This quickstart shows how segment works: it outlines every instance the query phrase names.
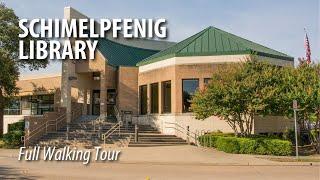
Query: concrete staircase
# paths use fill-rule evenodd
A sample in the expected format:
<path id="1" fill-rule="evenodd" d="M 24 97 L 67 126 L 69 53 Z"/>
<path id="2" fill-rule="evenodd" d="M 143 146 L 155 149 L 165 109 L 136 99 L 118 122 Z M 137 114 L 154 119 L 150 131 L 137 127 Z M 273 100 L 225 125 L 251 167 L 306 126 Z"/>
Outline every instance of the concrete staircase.
<path id="1" fill-rule="evenodd" d="M 67 133 L 67 127 L 65 126 L 60 129 L 56 132 L 49 132 L 38 141 L 38 144 L 42 146 L 52 146 L 63 147 L 67 145 L 72 146 L 82 146 L 85 148 L 91 148 L 95 146 L 101 146 L 104 142 L 102 141 L 101 134 L 106 132 L 115 125 L 115 123 L 105 122 L 99 124 L 94 127 L 92 122 L 98 117 L 96 116 L 82 116 L 76 121 L 70 123 L 69 128 L 69 133 Z M 183 145 L 187 145 L 186 141 L 173 135 L 165 135 L 160 133 L 159 131 L 152 127 L 147 125 L 139 125 L 139 141 L 136 143 L 134 138 L 135 132 L 135 125 L 128 125 L 128 127 L 122 126 L 120 128 L 120 136 L 118 130 L 113 133 L 108 139 L 106 143 L 109 144 L 115 144 L 118 146 L 141 147 L 154 146 L 164 146 Z"/>

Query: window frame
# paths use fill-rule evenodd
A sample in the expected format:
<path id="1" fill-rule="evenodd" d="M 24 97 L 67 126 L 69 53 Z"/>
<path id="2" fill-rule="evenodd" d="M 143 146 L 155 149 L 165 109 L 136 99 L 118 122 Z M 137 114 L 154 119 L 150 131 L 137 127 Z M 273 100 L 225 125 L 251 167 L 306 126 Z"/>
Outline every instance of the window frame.
<path id="1" fill-rule="evenodd" d="M 172 89 L 172 84 L 171 80 L 166 80 L 168 81 L 162 81 L 161 84 L 161 98 L 162 96 L 161 101 L 162 99 L 161 108 L 161 112 L 164 114 L 168 114 L 172 113 L 172 91 L 171 93 Z M 167 109 L 165 106 L 165 93 L 164 89 L 165 89 L 164 87 L 166 83 L 170 83 L 170 101 L 168 105 L 170 106 Z"/>
<path id="2" fill-rule="evenodd" d="M 200 78 L 187 78 L 185 79 L 181 79 L 182 86 L 180 87 L 182 87 L 181 90 L 182 94 L 181 95 L 182 99 L 181 104 L 182 102 L 182 113 L 192 113 L 192 111 L 186 111 L 184 108 L 184 81 L 192 80 L 196 80 L 198 82 L 198 86 L 195 91 L 197 91 L 200 87 Z"/>
<path id="3" fill-rule="evenodd" d="M 153 114 L 159 114 L 159 83 L 157 82 L 153 83 L 151 83 L 150 86 L 150 113 Z M 156 95 L 157 94 L 156 98 L 153 98 L 153 86 L 156 86 L 156 93 L 157 91 Z M 154 103 L 153 105 L 154 102 L 153 101 L 155 100 L 157 105 L 156 105 L 157 107 L 155 109 L 157 111 L 154 111 L 154 107 L 153 108 Z"/>
<path id="4" fill-rule="evenodd" d="M 148 114 L 148 85 L 146 84 L 144 85 L 140 85 L 139 88 L 139 113 L 140 115 L 144 115 Z M 145 109 L 141 107 L 143 107 L 142 98 L 142 90 L 145 86 L 146 90 L 145 94 L 146 96 L 145 112 L 141 110 Z"/>

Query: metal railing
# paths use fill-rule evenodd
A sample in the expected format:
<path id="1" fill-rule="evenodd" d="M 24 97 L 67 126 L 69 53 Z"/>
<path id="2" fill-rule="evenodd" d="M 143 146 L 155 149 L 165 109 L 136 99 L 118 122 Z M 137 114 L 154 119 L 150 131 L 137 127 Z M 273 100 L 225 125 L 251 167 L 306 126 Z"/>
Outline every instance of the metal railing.
<path id="1" fill-rule="evenodd" d="M 76 120 L 80 117 L 81 117 L 82 113 L 82 109 L 80 107 L 79 109 L 73 110 L 71 113 L 71 121 L 75 121 Z"/>
<path id="2" fill-rule="evenodd" d="M 189 126 L 188 126 L 185 128 L 178 124 L 177 123 L 165 122 L 165 124 L 172 125 L 174 126 L 172 127 L 173 126 L 165 127 L 166 128 L 172 128 L 181 133 L 185 135 L 187 143 L 190 144 L 191 144 L 191 139 L 193 139 L 193 143 L 197 146 L 201 145 L 200 144 L 198 138 L 201 135 L 197 132 L 194 132 L 190 131 Z"/>
<path id="3" fill-rule="evenodd" d="M 102 139 L 104 142 L 104 146 L 106 142 L 106 141 L 112 134 L 118 130 L 118 135 L 120 138 L 121 133 L 121 130 L 120 129 L 122 125 L 122 122 L 120 121 L 117 123 L 109 129 L 106 133 L 102 134 Z"/>
<path id="4" fill-rule="evenodd" d="M 48 133 L 48 129 L 50 126 L 54 126 L 56 131 L 58 130 L 58 126 L 62 121 L 66 120 L 66 114 L 64 114 L 54 119 L 56 120 L 51 120 L 47 121 L 31 131 L 31 133 L 28 129 L 27 134 L 27 135 L 21 137 L 21 140 L 23 140 L 25 146 L 27 140 L 29 142 L 35 135 L 39 134 L 39 133 L 44 131 L 43 135 Z"/>
<path id="5" fill-rule="evenodd" d="M 106 141 L 112 134 L 118 130 L 118 135 L 120 138 L 121 132 L 121 126 L 123 125 L 120 111 L 118 109 L 115 105 L 114 107 L 114 110 L 116 114 L 117 123 L 110 128 L 107 132 L 102 134 L 102 139 L 104 142 L 104 146 L 106 142 Z"/>

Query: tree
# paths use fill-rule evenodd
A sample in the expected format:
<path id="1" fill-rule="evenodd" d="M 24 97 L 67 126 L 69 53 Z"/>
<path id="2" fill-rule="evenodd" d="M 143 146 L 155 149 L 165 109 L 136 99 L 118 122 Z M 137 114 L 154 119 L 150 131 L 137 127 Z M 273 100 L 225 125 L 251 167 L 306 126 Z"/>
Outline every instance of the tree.
<path id="1" fill-rule="evenodd" d="M 248 60 L 245 62 L 221 65 L 213 76 L 212 80 L 206 89 L 198 91 L 193 98 L 192 103 L 192 108 L 196 115 L 196 119 L 203 119 L 212 116 L 217 116 L 226 121 L 232 128 L 237 135 L 243 136 L 247 136 L 251 134 L 253 126 L 253 119 L 256 114 L 268 114 L 272 111 L 273 112 L 277 111 L 277 100 L 275 100 L 275 96 L 278 92 L 278 88 L 275 88 L 281 79 L 273 75 L 277 74 L 278 67 L 263 62 L 259 62 L 253 58 L 253 60 Z"/>
<path id="2" fill-rule="evenodd" d="M 318 151 L 320 151 L 320 140 L 319 136 L 320 124 L 320 65 L 302 63 L 301 65 L 296 68 L 290 67 L 285 68 L 283 72 L 283 88 L 281 93 L 282 105 L 282 110 L 284 114 L 288 116 L 292 116 L 292 101 L 296 99 L 299 105 L 298 117 L 300 129 L 301 130 L 308 133 L 312 138 L 313 143 L 318 143 Z M 315 134 L 311 135 L 313 131 Z"/>
<path id="3" fill-rule="evenodd" d="M 25 54 L 28 54 L 29 50 L 28 48 L 30 40 L 36 40 L 29 36 L 23 39 L 19 39 L 18 34 L 22 32 L 18 25 L 20 19 L 17 17 L 12 9 L 8 8 L 2 3 L 0 3 L 0 135 L 3 134 L 3 122 L 4 108 L 9 101 L 11 97 L 15 95 L 18 91 L 18 88 L 16 86 L 16 82 L 19 77 L 19 68 L 29 68 L 29 70 L 35 70 L 46 67 L 48 63 L 48 60 L 37 60 L 33 59 L 27 60 L 22 60 L 18 59 L 19 53 L 19 41 L 23 40 L 27 48 L 24 48 Z"/>

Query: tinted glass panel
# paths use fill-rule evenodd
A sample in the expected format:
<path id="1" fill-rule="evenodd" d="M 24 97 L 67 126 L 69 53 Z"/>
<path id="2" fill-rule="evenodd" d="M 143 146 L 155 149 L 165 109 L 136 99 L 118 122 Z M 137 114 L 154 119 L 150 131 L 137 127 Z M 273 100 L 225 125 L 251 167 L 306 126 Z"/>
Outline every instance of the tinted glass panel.
<path id="1" fill-rule="evenodd" d="M 159 106 L 158 105 L 159 97 L 158 90 L 159 92 L 158 83 L 153 83 L 155 84 L 151 84 L 151 113 L 158 113 Z"/>
<path id="2" fill-rule="evenodd" d="M 139 90 L 140 94 L 140 114 L 147 114 L 147 85 L 142 85 L 144 86 L 140 86 Z"/>
<path id="3" fill-rule="evenodd" d="M 198 89 L 199 85 L 199 80 L 197 79 L 189 79 L 185 80 L 182 80 L 183 90 L 182 94 L 183 104 L 183 112 L 191 112 L 191 101 L 192 97 L 197 89 Z"/>
<path id="4" fill-rule="evenodd" d="M 162 82 L 162 98 L 163 102 L 162 105 L 162 109 L 163 113 L 171 113 L 171 81 L 165 81 L 167 82 Z"/>

